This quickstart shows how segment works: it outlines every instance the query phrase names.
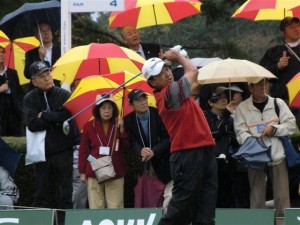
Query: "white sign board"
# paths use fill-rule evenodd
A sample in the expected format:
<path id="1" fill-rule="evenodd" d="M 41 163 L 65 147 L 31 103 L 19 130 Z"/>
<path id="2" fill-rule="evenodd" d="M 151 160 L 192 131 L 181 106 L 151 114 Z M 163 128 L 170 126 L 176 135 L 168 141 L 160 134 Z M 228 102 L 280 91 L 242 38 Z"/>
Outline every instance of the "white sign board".
<path id="1" fill-rule="evenodd" d="M 71 26 L 72 28 L 71 19 L 71 13 L 88 12 L 102 12 L 119 11 L 123 11 L 124 9 L 124 0 L 61 0 L 61 54 L 63 54 L 70 49 L 72 45 L 71 32 Z"/>
<path id="2" fill-rule="evenodd" d="M 106 11 L 108 12 L 113 11 L 123 11 L 124 9 L 124 0 L 69 0 L 69 12 L 93 12 L 98 11 L 96 12 L 103 11 L 101 12 Z"/>

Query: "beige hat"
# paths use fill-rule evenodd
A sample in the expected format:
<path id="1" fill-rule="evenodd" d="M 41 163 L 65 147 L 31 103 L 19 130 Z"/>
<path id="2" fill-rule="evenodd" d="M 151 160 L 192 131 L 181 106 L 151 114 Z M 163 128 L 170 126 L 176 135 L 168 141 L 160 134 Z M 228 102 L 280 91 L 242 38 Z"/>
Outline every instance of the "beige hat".
<path id="1" fill-rule="evenodd" d="M 250 77 L 248 78 L 247 79 L 248 85 L 252 84 L 256 84 L 260 82 L 262 80 L 267 78 L 261 77 Z"/>
<path id="2" fill-rule="evenodd" d="M 100 94 L 96 96 L 96 105 L 100 105 L 101 103 L 106 101 L 110 101 L 114 103 L 115 103 L 114 99 L 112 94 L 105 96 L 106 94 Z M 106 97 L 103 97 L 104 96 Z"/>

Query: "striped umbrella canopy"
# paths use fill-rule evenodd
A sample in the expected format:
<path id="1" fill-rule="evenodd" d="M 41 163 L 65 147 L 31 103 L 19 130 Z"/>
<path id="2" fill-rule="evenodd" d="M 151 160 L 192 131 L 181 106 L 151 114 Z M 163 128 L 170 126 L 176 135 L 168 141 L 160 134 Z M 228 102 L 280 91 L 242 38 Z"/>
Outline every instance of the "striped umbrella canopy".
<path id="1" fill-rule="evenodd" d="M 300 73 L 297 73 L 287 84 L 286 86 L 288 91 L 289 99 L 289 104 L 291 107 L 300 108 Z"/>
<path id="2" fill-rule="evenodd" d="M 78 126 L 79 130 L 82 130 L 84 124 L 93 118 L 92 113 L 92 107 L 86 108 L 88 106 L 92 105 L 96 100 L 97 95 L 103 95 L 113 91 L 114 99 L 118 107 L 120 112 L 120 116 L 124 116 L 133 111 L 133 107 L 129 107 L 128 99 L 128 95 L 131 90 L 136 89 L 140 89 L 147 93 L 148 97 L 148 101 L 150 106 L 156 107 L 155 100 L 152 91 L 153 91 L 147 83 L 143 76 L 137 76 L 127 71 L 121 71 L 119 72 L 110 74 L 102 75 L 95 75 L 83 78 L 78 85 L 70 97 L 64 105 L 72 114 L 73 116 L 76 115 L 74 118 Z M 121 86 L 119 86 L 125 82 L 128 82 Z"/>
<path id="3" fill-rule="evenodd" d="M 5 65 L 9 68 L 14 69 L 18 72 L 19 81 L 21 86 L 22 85 L 30 82 L 29 81 L 24 75 L 25 59 L 25 54 L 26 52 L 39 46 L 40 42 L 34 37 L 29 37 L 19 38 L 14 40 L 10 40 L 3 31 L 0 30 L 0 46 L 4 48 L 6 53 L 5 61 Z"/>
<path id="4" fill-rule="evenodd" d="M 253 20 L 281 20 L 287 16 L 295 16 L 291 10 L 290 9 L 300 5 L 300 0 L 247 0 L 242 6 L 238 8 L 232 16 L 232 18 L 243 18 Z"/>
<path id="5" fill-rule="evenodd" d="M 65 82 L 71 84 L 74 80 L 83 78 L 88 76 L 97 74 L 100 75 L 118 72 L 124 70 L 125 70 L 134 74 L 139 74 L 145 61 L 145 59 L 135 52 L 127 48 L 118 46 L 118 45 L 111 43 L 102 44 L 96 43 L 90 43 L 92 44 L 75 47 L 71 49 L 61 56 L 53 66 L 52 74 L 55 79 L 59 80 L 63 83 Z"/>
<path id="6" fill-rule="evenodd" d="M 300 3 L 299 6 L 294 7 L 289 10 L 290 11 L 294 14 L 293 15 L 299 18 L 300 18 Z"/>
<path id="7" fill-rule="evenodd" d="M 109 18 L 109 27 L 113 28 L 118 27 L 123 27 L 128 25 L 136 28 L 140 28 L 158 25 L 171 24 L 189 16 L 195 15 L 200 13 L 201 2 L 198 0 L 125 0 L 125 10 L 123 11 L 112 12 L 111 16 Z"/>

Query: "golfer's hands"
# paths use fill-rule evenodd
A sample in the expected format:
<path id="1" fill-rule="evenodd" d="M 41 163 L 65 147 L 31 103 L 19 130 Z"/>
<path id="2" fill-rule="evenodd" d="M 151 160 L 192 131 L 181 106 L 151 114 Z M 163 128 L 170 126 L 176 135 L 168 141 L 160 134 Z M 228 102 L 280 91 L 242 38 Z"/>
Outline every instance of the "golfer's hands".
<path id="1" fill-rule="evenodd" d="M 183 57 L 180 53 L 174 50 L 171 49 L 167 51 L 163 54 L 163 58 L 164 58 L 172 62 L 179 62 L 180 57 Z"/>
<path id="2" fill-rule="evenodd" d="M 288 66 L 288 62 L 290 58 L 289 55 L 288 57 L 286 51 L 283 51 L 283 55 L 279 60 L 278 64 L 277 65 L 280 70 L 282 70 L 286 67 Z"/>
<path id="3" fill-rule="evenodd" d="M 272 126 L 266 126 L 263 130 L 261 136 L 262 137 L 268 136 L 272 136 L 274 133 L 276 128 Z"/>
<path id="4" fill-rule="evenodd" d="M 46 47 L 42 46 L 40 46 L 38 52 L 39 52 L 39 56 L 41 60 L 45 60 L 44 59 L 46 55 L 47 50 Z"/>
<path id="5" fill-rule="evenodd" d="M 154 153 L 150 148 L 146 147 L 144 147 L 141 151 L 142 162 L 143 161 L 147 161 L 151 159 L 154 155 Z"/>

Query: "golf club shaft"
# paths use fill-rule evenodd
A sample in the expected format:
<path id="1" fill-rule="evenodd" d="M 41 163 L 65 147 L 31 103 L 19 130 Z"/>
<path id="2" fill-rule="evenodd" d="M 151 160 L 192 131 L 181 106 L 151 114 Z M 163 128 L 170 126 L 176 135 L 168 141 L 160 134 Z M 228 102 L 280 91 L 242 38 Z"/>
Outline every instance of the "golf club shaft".
<path id="1" fill-rule="evenodd" d="M 67 120 L 68 122 L 75 118 L 77 116 L 84 112 L 86 110 L 93 106 L 98 102 L 104 98 L 105 98 L 123 86 L 127 83 L 131 81 L 142 74 L 143 73 L 138 73 L 140 74 L 137 74 L 131 78 L 124 82 L 114 89 L 107 93 L 99 99 L 87 106 L 78 112 L 68 119 Z"/>

